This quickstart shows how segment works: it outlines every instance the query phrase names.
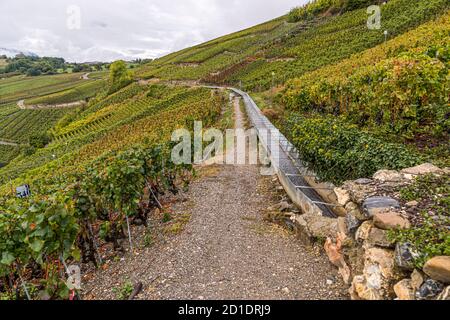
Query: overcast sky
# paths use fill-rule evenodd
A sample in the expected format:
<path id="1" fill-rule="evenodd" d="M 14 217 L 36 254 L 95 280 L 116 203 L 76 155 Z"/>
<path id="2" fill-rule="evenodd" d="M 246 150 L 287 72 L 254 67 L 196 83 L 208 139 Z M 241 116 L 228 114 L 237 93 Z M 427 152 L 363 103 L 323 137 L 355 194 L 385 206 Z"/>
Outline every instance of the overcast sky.
<path id="1" fill-rule="evenodd" d="M 266 21 L 284 14 L 291 8 L 306 2 L 306 0 L 0 0 L 0 47 L 32 52 L 42 56 L 54 56 L 63 57 L 69 61 L 107 61 L 119 59 L 146 58 L 153 58 Z"/>

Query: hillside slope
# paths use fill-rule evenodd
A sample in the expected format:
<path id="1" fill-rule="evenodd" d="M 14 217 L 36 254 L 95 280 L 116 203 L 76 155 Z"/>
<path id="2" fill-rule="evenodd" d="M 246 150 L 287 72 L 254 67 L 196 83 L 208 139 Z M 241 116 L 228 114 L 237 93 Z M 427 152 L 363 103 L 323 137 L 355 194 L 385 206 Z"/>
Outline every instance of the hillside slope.
<path id="1" fill-rule="evenodd" d="M 64 114 L 47 110 L 41 115 L 52 119 L 44 126 L 26 110 L 18 111 L 15 99 L 53 102 L 82 94 L 72 88 L 74 84 L 45 76 L 37 87 L 27 87 L 27 77 L 17 85 L 4 78 L 0 90 L 0 133 L 19 141 L 30 121 L 32 130 L 47 129 L 52 140 L 44 146 L 23 152 L 12 146 L 1 146 L 0 152 L 7 148 L 9 164 L 0 170 L 0 277 L 20 279 L 16 265 L 24 266 L 27 275 L 47 276 L 41 283 L 52 297 L 67 297 L 68 291 L 54 261 L 70 259 L 98 263 L 97 241 L 112 243 L 114 249 L 121 249 L 129 221 L 146 221 L 150 210 L 159 207 L 158 196 L 184 188 L 192 176 L 192 166 L 176 165 L 170 161 L 171 137 L 174 130 L 181 128 L 193 129 L 193 121 L 202 120 L 205 127 L 218 126 L 227 112 L 228 98 L 225 92 L 194 85 L 211 84 L 241 86 L 257 98 L 265 112 L 296 145 L 309 165 L 325 180 L 339 183 L 343 180 L 371 176 L 377 169 L 400 169 L 427 160 L 448 163 L 448 155 L 442 152 L 448 144 L 449 94 L 449 0 L 410 1 L 392 0 L 382 7 L 382 29 L 368 30 L 366 8 L 332 14 L 328 11 L 292 23 L 284 16 L 252 28 L 168 55 L 136 69 L 134 82 L 110 95 L 105 89 L 85 106 Z M 33 195 L 25 199 L 16 199 L 13 187 L 29 184 Z"/>
<path id="2" fill-rule="evenodd" d="M 304 20 L 289 24 L 287 15 L 255 27 L 177 52 L 156 60 L 140 70 L 137 75 L 146 78 L 158 78 L 164 80 L 198 80 L 206 82 L 223 83 L 237 85 L 241 82 L 245 90 L 257 90 L 270 88 L 272 81 L 283 83 L 288 79 L 298 76 L 322 66 L 335 63 L 353 54 L 378 45 L 384 41 L 384 31 L 387 30 L 391 39 L 421 24 L 442 14 L 448 7 L 448 2 L 444 0 L 418 1 L 413 7 L 408 0 L 395 0 L 382 7 L 382 27 L 378 30 L 368 30 L 367 25 L 368 15 L 365 8 L 333 16 L 317 16 L 311 20 Z"/>

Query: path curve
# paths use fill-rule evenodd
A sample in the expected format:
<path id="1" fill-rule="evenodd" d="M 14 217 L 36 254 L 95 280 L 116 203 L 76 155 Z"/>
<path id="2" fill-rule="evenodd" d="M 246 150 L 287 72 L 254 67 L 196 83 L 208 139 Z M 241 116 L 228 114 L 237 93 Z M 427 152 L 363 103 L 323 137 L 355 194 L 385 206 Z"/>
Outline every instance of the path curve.
<path id="1" fill-rule="evenodd" d="M 86 101 L 82 100 L 77 101 L 69 103 L 57 104 L 45 104 L 31 105 L 27 105 L 25 104 L 25 100 L 19 100 L 17 103 L 18 108 L 22 110 L 31 109 L 29 110 L 50 109 L 58 109 L 76 107 L 86 104 Z M 89 75 L 91 74 L 89 73 L 85 73 L 79 78 L 85 80 L 90 80 Z"/>
<path id="2" fill-rule="evenodd" d="M 84 283 L 85 299 L 115 299 L 114 288 L 119 288 L 128 279 L 133 282 L 142 282 L 144 286 L 143 293 L 137 298 L 146 300 L 187 299 L 224 300 L 228 299 L 285 300 L 347 299 L 345 289 L 336 270 L 329 262 L 325 254 L 302 245 L 294 235 L 279 227 L 264 220 L 264 213 L 268 206 L 276 205 L 280 200 L 269 195 L 276 190 L 277 183 L 273 177 L 264 177 L 260 175 L 258 166 L 246 165 L 225 165 L 208 167 L 211 172 L 192 184 L 189 191 L 184 196 L 187 201 L 175 203 L 172 207 L 173 212 L 190 214 L 191 218 L 182 232 L 161 246 L 140 250 L 134 255 L 113 263 L 108 268 L 88 276 L 89 281 Z M 244 117 L 240 110 L 238 97 L 234 101 L 236 128 L 242 128 Z"/>
<path id="3" fill-rule="evenodd" d="M 26 105 L 24 100 L 20 100 L 19 102 L 18 100 L 17 106 L 22 110 L 31 110 L 52 109 L 59 109 L 76 107 L 81 106 L 86 104 L 86 101 L 82 100 L 74 102 L 69 103 L 57 104 L 49 105 L 45 104 L 31 105 Z"/>

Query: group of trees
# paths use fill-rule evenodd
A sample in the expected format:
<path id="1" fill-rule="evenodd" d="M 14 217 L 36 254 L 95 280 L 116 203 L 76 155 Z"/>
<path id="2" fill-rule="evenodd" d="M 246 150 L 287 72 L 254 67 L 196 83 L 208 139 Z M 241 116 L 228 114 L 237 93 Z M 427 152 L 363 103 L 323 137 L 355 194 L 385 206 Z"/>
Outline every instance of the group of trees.
<path id="1" fill-rule="evenodd" d="M 99 62 L 97 63 L 68 63 L 63 58 L 47 57 L 27 56 L 20 54 L 13 58 L 9 58 L 5 56 L 0 56 L 0 59 L 6 60 L 6 65 L 0 69 L 0 74 L 13 73 L 18 73 L 30 76 L 48 75 L 60 73 L 73 72 L 84 72 L 101 71 L 109 68 L 109 64 Z"/>

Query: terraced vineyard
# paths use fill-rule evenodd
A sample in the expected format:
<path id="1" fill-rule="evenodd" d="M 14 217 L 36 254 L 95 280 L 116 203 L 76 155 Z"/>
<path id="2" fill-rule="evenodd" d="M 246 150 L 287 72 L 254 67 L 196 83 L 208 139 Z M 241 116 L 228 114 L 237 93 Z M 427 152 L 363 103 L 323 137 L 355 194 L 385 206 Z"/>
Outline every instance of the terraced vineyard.
<path id="1" fill-rule="evenodd" d="M 75 102 L 87 99 L 93 97 L 100 91 L 104 88 L 106 83 L 102 80 L 97 81 L 86 81 L 72 87 L 66 90 L 61 91 L 56 93 L 53 93 L 35 98 L 25 100 L 25 105 L 48 105 L 61 104 Z"/>
<path id="2" fill-rule="evenodd" d="M 291 78 L 296 77 L 322 66 L 335 63 L 356 53 L 380 44 L 384 41 L 383 31 L 388 30 L 390 39 L 441 14 L 449 4 L 444 0 L 419 1 L 413 7 L 408 0 L 394 0 L 382 7 L 383 30 L 368 30 L 366 9 L 355 10 L 333 17 L 319 16 L 312 20 L 288 23 L 285 17 L 274 20 L 265 24 L 212 41 L 159 59 L 138 71 L 138 75 L 145 78 L 176 79 L 201 79 L 205 82 L 213 81 L 238 86 L 242 82 L 244 89 L 261 91 L 270 87 L 273 83 L 280 84 Z"/>
<path id="3" fill-rule="evenodd" d="M 30 77 L 19 76 L 2 79 L 0 81 L 0 105 L 10 103 L 16 102 L 23 99 L 32 98 L 55 93 L 69 89 L 84 82 L 81 78 L 83 74 L 79 73 L 77 74 L 68 74 L 49 76 Z"/>
<path id="4" fill-rule="evenodd" d="M 54 126 L 59 119 L 68 111 L 59 109 L 61 110 L 19 110 L 12 114 L 0 120 L 0 139 L 21 143 L 27 143 L 30 136 L 39 133 L 45 132 Z"/>

